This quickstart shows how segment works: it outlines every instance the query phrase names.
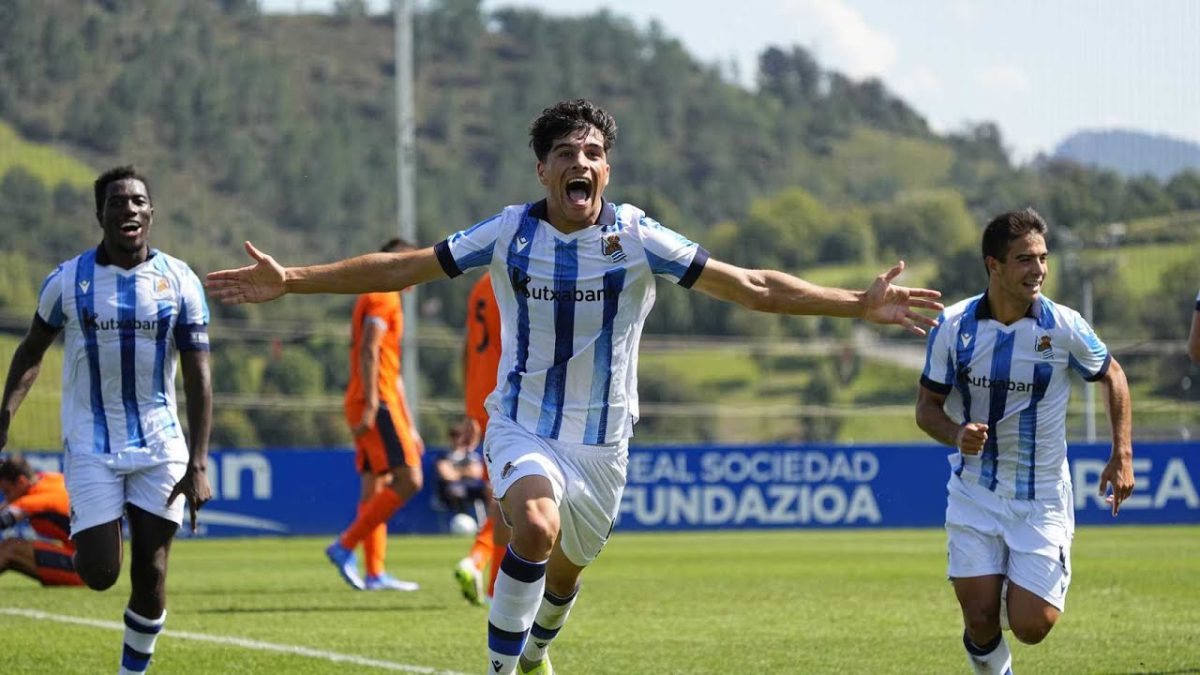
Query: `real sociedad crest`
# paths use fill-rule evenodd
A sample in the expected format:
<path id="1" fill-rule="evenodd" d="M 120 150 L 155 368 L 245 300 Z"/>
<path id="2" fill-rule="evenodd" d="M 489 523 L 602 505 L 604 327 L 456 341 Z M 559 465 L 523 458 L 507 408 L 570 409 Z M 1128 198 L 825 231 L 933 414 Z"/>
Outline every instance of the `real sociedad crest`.
<path id="1" fill-rule="evenodd" d="M 626 254 L 623 250 L 618 234 L 601 235 L 601 240 L 602 254 L 610 259 L 611 262 L 616 263 L 620 262 L 626 258 Z"/>

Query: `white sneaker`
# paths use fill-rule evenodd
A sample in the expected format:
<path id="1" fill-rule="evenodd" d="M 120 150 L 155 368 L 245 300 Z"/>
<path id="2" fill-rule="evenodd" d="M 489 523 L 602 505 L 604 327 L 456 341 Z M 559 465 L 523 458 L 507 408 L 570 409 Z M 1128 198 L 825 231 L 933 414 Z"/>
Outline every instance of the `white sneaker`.
<path id="1" fill-rule="evenodd" d="M 389 590 L 409 592 L 419 590 L 419 585 L 415 582 L 401 580 L 397 579 L 386 573 L 383 573 L 377 576 L 367 576 L 364 583 L 365 590 L 375 591 L 376 590 Z"/>

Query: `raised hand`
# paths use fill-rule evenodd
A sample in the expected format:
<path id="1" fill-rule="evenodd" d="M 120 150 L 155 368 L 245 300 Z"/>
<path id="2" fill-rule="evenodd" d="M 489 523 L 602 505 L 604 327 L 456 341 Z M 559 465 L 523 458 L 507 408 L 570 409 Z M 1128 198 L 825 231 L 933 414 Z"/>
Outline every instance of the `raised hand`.
<path id="1" fill-rule="evenodd" d="M 247 253 L 256 263 L 240 268 L 212 272 L 207 275 L 205 285 L 211 295 L 223 303 L 230 305 L 267 302 L 281 296 L 286 292 L 284 268 L 270 256 L 260 251 L 248 241 L 243 244 Z"/>
<path id="2" fill-rule="evenodd" d="M 901 260 L 897 265 L 877 277 L 865 295 L 866 306 L 864 318 L 875 323 L 900 325 L 908 331 L 920 336 L 926 335 L 926 328 L 936 327 L 937 323 L 936 319 L 912 310 L 916 308 L 938 311 L 944 309 L 942 304 L 925 298 L 940 298 L 941 292 L 929 289 L 916 289 L 894 285 L 890 283 L 905 269 L 905 263 Z"/>

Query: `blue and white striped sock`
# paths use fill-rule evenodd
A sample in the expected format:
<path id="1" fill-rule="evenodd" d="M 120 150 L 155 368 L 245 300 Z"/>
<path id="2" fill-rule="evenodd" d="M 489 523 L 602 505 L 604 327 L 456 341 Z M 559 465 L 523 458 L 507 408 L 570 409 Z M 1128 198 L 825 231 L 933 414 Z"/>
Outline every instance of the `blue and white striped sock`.
<path id="1" fill-rule="evenodd" d="M 143 673 L 148 669 L 155 647 L 156 640 L 164 625 L 166 616 L 166 611 L 157 619 L 152 620 L 141 616 L 127 608 L 124 615 L 124 620 L 126 627 L 124 634 L 124 647 L 119 675 Z"/>
<path id="2" fill-rule="evenodd" d="M 534 562 L 526 560 L 514 552 L 510 546 L 507 550 L 497 575 L 493 600 L 489 614 L 488 634 L 489 665 L 486 672 L 496 675 L 508 675 L 514 672 L 542 597 L 545 584 L 546 561 Z"/>
<path id="3" fill-rule="evenodd" d="M 577 585 L 568 597 L 559 597 L 548 591 L 545 592 L 530 632 L 531 638 L 527 642 L 523 651 L 523 656 L 528 662 L 537 663 L 544 659 L 550 643 L 557 635 L 565 623 L 578 595 L 579 587 Z"/>

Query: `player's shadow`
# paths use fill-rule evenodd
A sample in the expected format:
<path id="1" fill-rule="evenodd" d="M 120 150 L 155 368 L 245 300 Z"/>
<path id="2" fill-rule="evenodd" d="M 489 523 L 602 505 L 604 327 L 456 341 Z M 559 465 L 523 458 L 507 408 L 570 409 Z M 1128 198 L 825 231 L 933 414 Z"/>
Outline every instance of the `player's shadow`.
<path id="1" fill-rule="evenodd" d="M 1111 675 L 1196 675 L 1200 674 L 1200 668 L 1188 668 L 1176 670 L 1147 670 L 1131 671 L 1127 672 L 1123 671 L 1114 671 Z"/>

